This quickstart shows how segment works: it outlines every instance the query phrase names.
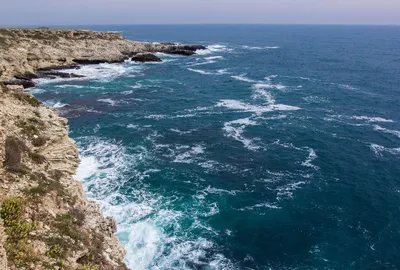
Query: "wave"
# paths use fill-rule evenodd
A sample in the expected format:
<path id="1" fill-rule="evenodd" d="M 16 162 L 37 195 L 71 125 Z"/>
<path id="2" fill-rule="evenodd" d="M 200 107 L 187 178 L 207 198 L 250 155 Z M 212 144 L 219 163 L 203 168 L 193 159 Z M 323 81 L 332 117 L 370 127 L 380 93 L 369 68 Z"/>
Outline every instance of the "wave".
<path id="1" fill-rule="evenodd" d="M 188 68 L 188 70 L 194 72 L 199 73 L 205 75 L 221 75 L 229 73 L 226 71 L 229 69 L 222 69 L 218 70 L 215 72 L 213 72 L 201 70 Z"/>
<path id="2" fill-rule="evenodd" d="M 262 99 L 266 101 L 268 105 L 269 104 L 274 104 L 275 102 L 275 100 L 270 93 L 265 90 L 266 89 L 271 88 L 271 85 L 265 84 L 257 84 L 253 85 L 253 99 Z"/>
<path id="3" fill-rule="evenodd" d="M 58 102 L 57 102 L 53 105 L 52 106 L 57 109 L 59 108 L 62 108 L 69 105 L 69 104 Z"/>
<path id="4" fill-rule="evenodd" d="M 206 60 L 216 60 L 218 59 L 221 60 L 225 58 L 222 56 L 212 56 L 210 57 L 205 57 Z"/>
<path id="5" fill-rule="evenodd" d="M 306 96 L 308 97 L 303 97 L 303 101 L 304 100 L 308 103 L 328 103 L 330 102 L 329 98 L 325 97 L 313 96 Z"/>
<path id="6" fill-rule="evenodd" d="M 282 104 L 272 104 L 267 106 L 263 106 L 253 105 L 236 100 L 220 100 L 216 105 L 216 107 L 225 107 L 231 109 L 244 111 L 249 112 L 253 112 L 257 114 L 258 115 L 262 114 L 266 112 L 277 111 L 288 111 L 297 110 L 301 109 L 299 107 Z"/>
<path id="7" fill-rule="evenodd" d="M 80 89 L 85 87 L 86 86 L 76 85 L 64 84 L 62 85 L 58 85 L 54 87 L 59 88 L 76 88 Z"/>
<path id="8" fill-rule="evenodd" d="M 246 45 L 242 46 L 243 49 L 254 50 L 263 50 L 274 49 L 278 49 L 281 47 L 277 46 L 262 46 L 264 47 L 258 46 L 247 46 Z"/>
<path id="9" fill-rule="evenodd" d="M 375 154 L 377 156 L 382 156 L 383 151 L 384 152 L 389 153 L 395 155 L 400 154 L 400 147 L 398 148 L 387 148 L 383 146 L 376 144 L 370 144 L 371 151 L 372 150 Z"/>
<path id="10" fill-rule="evenodd" d="M 232 138 L 240 142 L 249 150 L 255 151 L 259 149 L 260 147 L 256 145 L 252 139 L 245 138 L 243 135 L 244 131 L 247 126 L 254 126 L 258 123 L 254 121 L 249 118 L 242 118 L 244 119 L 240 119 L 224 123 L 224 125 L 223 129 L 225 132 L 225 136 L 229 138 Z"/>
<path id="11" fill-rule="evenodd" d="M 106 99 L 99 99 L 96 101 L 107 103 L 111 106 L 115 106 L 117 103 L 117 102 L 109 98 L 104 98 Z"/>
<path id="12" fill-rule="evenodd" d="M 242 75 L 230 76 L 233 78 L 237 80 L 242 81 L 253 83 L 259 82 L 258 81 L 250 79 L 246 77 L 245 78 L 246 74 L 240 74 Z"/>
<path id="13" fill-rule="evenodd" d="M 77 70 L 76 69 L 66 70 L 62 72 L 73 73 L 80 75 L 85 76 L 85 78 L 76 78 L 79 80 L 91 79 L 92 80 L 108 81 L 121 76 L 126 75 L 135 76 L 141 73 L 142 68 L 141 66 L 125 64 L 117 63 L 115 64 L 105 63 L 94 65 L 87 65 L 81 66 L 81 68 Z M 66 79 L 69 80 L 74 80 L 72 79 Z"/>
<path id="14" fill-rule="evenodd" d="M 359 116 L 353 116 L 349 118 L 359 120 L 364 120 L 368 122 L 384 122 L 393 123 L 394 121 L 392 120 L 379 117 L 375 117 Z"/>
<path id="15" fill-rule="evenodd" d="M 207 49 L 201 50 L 196 51 L 196 53 L 200 55 L 204 55 L 221 52 L 231 52 L 232 50 L 233 49 L 226 47 L 228 46 L 217 44 L 213 45 L 211 45 L 207 46 Z"/>
<path id="16" fill-rule="evenodd" d="M 374 129 L 377 131 L 382 131 L 382 132 L 391 134 L 396 136 L 400 138 L 400 131 L 387 129 L 382 127 L 378 125 L 374 125 Z"/>
<path id="17" fill-rule="evenodd" d="M 105 214 L 114 217 L 118 225 L 117 235 L 126 248 L 126 265 L 132 269 L 144 270 L 149 269 L 190 269 L 190 265 L 196 265 L 212 269 L 234 269 L 232 262 L 216 251 L 217 245 L 212 240 L 197 236 L 199 230 L 218 234 L 200 218 L 217 214 L 219 210 L 217 203 L 197 199 L 180 211 L 168 208 L 176 200 L 175 196 L 170 197 L 149 191 L 143 180 L 160 171 L 153 168 L 142 169 L 153 158 L 152 153 L 142 146 L 129 151 L 120 144 L 113 141 L 105 141 L 95 137 L 82 137 L 77 139 L 80 150 L 81 163 L 74 179 L 82 180 L 90 199 L 95 199 L 100 205 Z M 177 147 L 184 151 L 189 151 L 196 156 L 204 151 L 202 146 L 196 145 L 192 147 L 183 146 Z M 127 195 L 119 192 L 129 186 L 131 189 L 134 184 L 132 191 Z M 128 182 L 126 175 L 128 173 L 134 176 L 134 182 Z M 189 228 L 182 228 L 182 224 L 186 224 L 188 219 L 192 221 Z"/>
<path id="18" fill-rule="evenodd" d="M 180 148 L 176 148 L 176 150 L 181 150 L 182 148 L 185 149 L 184 152 L 177 155 L 176 155 L 174 160 L 173 161 L 173 162 L 178 163 L 185 163 L 190 164 L 188 163 L 192 163 L 196 160 L 194 159 L 197 155 L 204 154 L 204 153 L 205 150 L 203 146 L 199 145 L 196 145 L 192 147 L 188 147 L 184 146 Z"/>
<path id="19" fill-rule="evenodd" d="M 301 163 L 302 166 L 309 167 L 315 169 L 319 169 L 319 167 L 312 164 L 311 162 L 317 158 L 318 157 L 316 153 L 313 148 L 308 148 L 309 153 L 308 157 L 305 161 Z"/>

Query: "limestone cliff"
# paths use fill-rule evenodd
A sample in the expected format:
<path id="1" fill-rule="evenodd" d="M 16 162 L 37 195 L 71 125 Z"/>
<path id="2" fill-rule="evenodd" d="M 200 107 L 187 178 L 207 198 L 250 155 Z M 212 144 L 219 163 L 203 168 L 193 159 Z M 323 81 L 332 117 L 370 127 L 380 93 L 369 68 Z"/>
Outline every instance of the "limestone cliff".
<path id="1" fill-rule="evenodd" d="M 116 226 L 113 219 L 103 216 L 98 206 L 85 198 L 81 183 L 72 179 L 79 162 L 77 148 L 73 140 L 68 137 L 67 120 L 58 116 L 55 109 L 46 107 L 30 94 L 24 92 L 21 86 L 5 86 L 0 83 L 0 269 L 127 269 L 123 263 L 125 251 L 115 236 Z"/>
<path id="2" fill-rule="evenodd" d="M 51 69 L 52 67 L 69 66 L 76 64 L 86 64 L 106 62 L 120 62 L 135 56 L 135 60 L 140 61 L 161 61 L 157 57 L 155 58 L 143 53 L 149 53 L 160 52 L 172 54 L 190 55 L 194 54 L 197 49 L 205 49 L 205 46 L 195 45 L 189 45 L 166 43 L 155 44 L 131 41 L 126 39 L 119 33 L 97 32 L 86 30 L 60 29 L 32 29 L 0 28 L 0 81 L 6 81 L 11 79 L 15 76 L 20 79 L 30 79 L 35 76 L 36 71 L 40 69 Z"/>

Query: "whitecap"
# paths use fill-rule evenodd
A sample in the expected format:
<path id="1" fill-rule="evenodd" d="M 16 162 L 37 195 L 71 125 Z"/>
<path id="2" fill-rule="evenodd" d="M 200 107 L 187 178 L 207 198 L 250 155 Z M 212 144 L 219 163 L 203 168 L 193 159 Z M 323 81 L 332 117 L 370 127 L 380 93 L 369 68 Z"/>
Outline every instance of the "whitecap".
<path id="1" fill-rule="evenodd" d="M 249 118 L 242 118 L 244 119 L 239 119 L 232 121 L 224 123 L 224 125 L 223 129 L 225 132 L 225 136 L 229 138 L 232 138 L 240 142 L 248 149 L 254 151 L 258 150 L 260 147 L 256 145 L 252 139 L 245 138 L 243 135 L 244 131 L 247 126 L 253 126 L 258 124 L 254 121 Z"/>
<path id="2" fill-rule="evenodd" d="M 104 98 L 106 99 L 98 99 L 98 101 L 102 102 L 107 103 L 111 106 L 115 106 L 117 103 L 117 102 L 109 98 Z"/>
<path id="3" fill-rule="evenodd" d="M 221 60 L 225 58 L 222 56 L 210 56 L 212 57 L 207 57 L 204 59 L 209 60 L 216 60 L 218 59 Z"/>
<path id="4" fill-rule="evenodd" d="M 383 146 L 376 144 L 370 144 L 371 151 L 372 150 L 375 154 L 377 156 L 382 156 L 382 153 L 385 152 L 396 155 L 400 153 L 400 147 L 398 148 L 387 148 Z"/>
<path id="5" fill-rule="evenodd" d="M 241 47 L 244 49 L 253 50 L 263 50 L 274 49 L 278 49 L 281 47 L 277 46 L 249 46 L 245 45 Z"/>
<path id="6" fill-rule="evenodd" d="M 173 161 L 173 162 L 178 163 L 185 163 L 190 164 L 188 163 L 192 163 L 196 160 L 194 158 L 199 155 L 204 153 L 205 149 L 202 145 L 195 145 L 195 146 L 188 148 L 188 146 L 180 146 L 184 149 L 188 149 L 188 150 L 175 156 L 175 158 Z M 179 148 L 176 149 L 179 150 Z"/>
<path id="7" fill-rule="evenodd" d="M 225 107 L 230 109 L 239 110 L 256 113 L 258 115 L 262 114 L 266 112 L 277 111 L 286 111 L 297 110 L 301 109 L 299 107 L 282 104 L 273 104 L 266 106 L 261 106 L 253 105 L 236 100 L 220 100 L 216 105 L 216 107 Z"/>
<path id="8" fill-rule="evenodd" d="M 374 125 L 374 129 L 377 131 L 381 131 L 387 133 L 392 134 L 400 138 L 400 131 L 387 129 L 382 127 L 378 125 Z"/>
<path id="9" fill-rule="evenodd" d="M 226 71 L 229 69 L 221 69 L 214 72 L 207 71 L 195 69 L 188 68 L 188 70 L 194 72 L 199 73 L 205 75 L 221 75 L 229 73 Z"/>
<path id="10" fill-rule="evenodd" d="M 51 107 L 58 108 L 56 109 L 61 108 L 62 108 L 66 106 L 68 106 L 68 104 L 59 102 L 57 102 Z"/>
<path id="11" fill-rule="evenodd" d="M 232 76 L 231 77 L 237 80 L 242 81 L 253 83 L 259 82 L 258 81 L 250 79 L 246 77 L 245 78 L 246 74 L 240 74 L 242 75 Z"/>
<path id="12" fill-rule="evenodd" d="M 207 48 L 202 50 L 198 50 L 197 49 L 196 54 L 201 55 L 205 55 L 213 53 L 222 52 L 231 52 L 232 50 L 233 49 L 226 47 L 228 46 L 217 44 L 213 45 L 211 45 L 207 46 Z"/>
<path id="13" fill-rule="evenodd" d="M 80 85 L 75 85 L 66 84 L 62 85 L 58 85 L 54 87 L 61 88 L 76 88 L 80 89 L 85 87 Z"/>
<path id="14" fill-rule="evenodd" d="M 359 120 L 364 120 L 368 122 L 384 122 L 393 123 L 394 121 L 392 120 L 379 117 L 375 117 L 361 116 L 353 116 L 349 118 Z"/>
<path id="15" fill-rule="evenodd" d="M 308 167 L 315 169 L 319 169 L 319 167 L 312 164 L 311 162 L 317 158 L 318 157 L 316 153 L 313 148 L 308 148 L 309 154 L 306 160 L 300 164 L 303 166 Z"/>

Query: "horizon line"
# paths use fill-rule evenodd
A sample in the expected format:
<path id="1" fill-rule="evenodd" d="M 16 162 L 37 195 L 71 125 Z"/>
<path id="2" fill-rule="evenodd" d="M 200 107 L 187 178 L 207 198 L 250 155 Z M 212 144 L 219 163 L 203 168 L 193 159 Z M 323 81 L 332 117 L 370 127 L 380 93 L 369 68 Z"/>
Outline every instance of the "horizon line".
<path id="1" fill-rule="evenodd" d="M 41 27 L 66 26 L 70 27 L 79 26 L 132 26 L 136 25 L 141 26 L 161 26 L 165 25 L 168 26 L 187 25 L 198 26 L 209 25 L 209 26 L 216 25 L 214 26 L 223 25 L 280 25 L 285 26 L 283 25 L 291 26 L 289 25 L 296 26 L 400 26 L 400 23 L 396 24 L 384 24 L 354 23 L 113 23 L 107 24 L 96 23 L 92 24 L 22 24 L 6 25 L 0 24 L 0 28 L 11 27 Z"/>

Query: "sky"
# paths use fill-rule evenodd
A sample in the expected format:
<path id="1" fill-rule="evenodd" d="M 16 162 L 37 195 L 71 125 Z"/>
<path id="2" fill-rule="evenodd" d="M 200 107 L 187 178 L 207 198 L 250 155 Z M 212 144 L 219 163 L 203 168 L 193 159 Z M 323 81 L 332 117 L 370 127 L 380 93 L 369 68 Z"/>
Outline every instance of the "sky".
<path id="1" fill-rule="evenodd" d="M 224 24 L 228 23 L 289 24 L 400 24 L 400 0 L 2 0 L 0 11 L 0 26 L 37 25 L 43 26 L 50 25 L 82 25 L 105 24 L 202 24 L 207 23 Z"/>

